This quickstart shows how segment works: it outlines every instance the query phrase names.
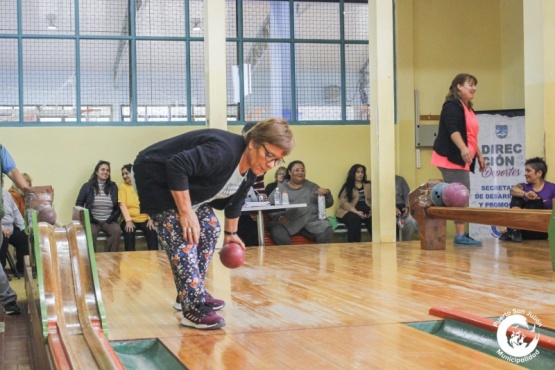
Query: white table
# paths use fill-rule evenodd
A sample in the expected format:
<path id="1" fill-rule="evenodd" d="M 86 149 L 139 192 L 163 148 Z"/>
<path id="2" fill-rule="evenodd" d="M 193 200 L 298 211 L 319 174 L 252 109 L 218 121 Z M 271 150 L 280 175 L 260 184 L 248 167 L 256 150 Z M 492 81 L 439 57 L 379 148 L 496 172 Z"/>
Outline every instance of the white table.
<path id="1" fill-rule="evenodd" d="M 242 212 L 252 212 L 256 211 L 258 213 L 257 222 L 258 238 L 259 242 L 259 246 L 263 247 L 265 245 L 264 230 L 264 224 L 263 211 L 275 211 L 293 208 L 300 208 L 307 207 L 307 203 L 290 204 L 272 205 L 267 202 L 256 202 L 254 203 L 246 202 L 242 209 Z"/>

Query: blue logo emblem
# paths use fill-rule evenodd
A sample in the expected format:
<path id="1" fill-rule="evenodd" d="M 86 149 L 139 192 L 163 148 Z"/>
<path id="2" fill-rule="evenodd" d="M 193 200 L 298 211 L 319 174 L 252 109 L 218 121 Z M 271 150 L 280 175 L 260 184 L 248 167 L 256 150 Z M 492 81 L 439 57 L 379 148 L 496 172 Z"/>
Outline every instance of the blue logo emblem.
<path id="1" fill-rule="evenodd" d="M 508 133 L 508 125 L 496 125 L 496 136 L 501 139 L 503 139 L 507 137 Z"/>

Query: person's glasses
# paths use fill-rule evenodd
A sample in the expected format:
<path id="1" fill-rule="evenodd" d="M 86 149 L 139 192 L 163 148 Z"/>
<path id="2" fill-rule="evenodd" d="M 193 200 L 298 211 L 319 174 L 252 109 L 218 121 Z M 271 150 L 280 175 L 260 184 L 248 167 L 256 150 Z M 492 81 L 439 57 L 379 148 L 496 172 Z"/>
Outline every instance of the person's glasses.
<path id="1" fill-rule="evenodd" d="M 274 166 L 278 166 L 284 164 L 285 162 L 286 161 L 282 158 L 279 159 L 275 157 L 275 155 L 268 151 L 264 144 L 261 144 L 265 151 L 265 158 L 267 162 L 266 162 L 269 166 L 273 161 L 274 165 Z"/>
<path id="2" fill-rule="evenodd" d="M 296 169 L 292 169 L 291 171 L 297 173 L 304 173 L 305 171 L 305 169 L 303 168 L 294 168 Z"/>

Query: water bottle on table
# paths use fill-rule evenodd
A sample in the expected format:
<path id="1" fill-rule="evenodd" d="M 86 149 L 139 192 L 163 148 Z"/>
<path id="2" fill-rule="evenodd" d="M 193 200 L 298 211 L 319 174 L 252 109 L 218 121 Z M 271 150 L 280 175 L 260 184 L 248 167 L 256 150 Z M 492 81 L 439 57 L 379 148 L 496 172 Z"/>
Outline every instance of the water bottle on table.
<path id="1" fill-rule="evenodd" d="M 277 205 L 281 205 L 282 203 L 282 197 L 279 188 L 276 188 L 274 196 L 274 204 Z"/>

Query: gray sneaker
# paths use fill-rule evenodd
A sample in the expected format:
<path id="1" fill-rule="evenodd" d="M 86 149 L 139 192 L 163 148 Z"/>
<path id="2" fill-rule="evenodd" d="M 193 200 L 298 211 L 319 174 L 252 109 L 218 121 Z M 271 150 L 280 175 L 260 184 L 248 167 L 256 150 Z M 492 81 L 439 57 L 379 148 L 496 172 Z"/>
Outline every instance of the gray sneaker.
<path id="1" fill-rule="evenodd" d="M 454 245 L 457 247 L 465 247 L 482 246 L 482 242 L 474 239 L 471 237 L 466 233 L 460 236 L 455 236 L 454 241 Z"/>

